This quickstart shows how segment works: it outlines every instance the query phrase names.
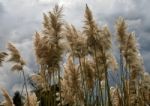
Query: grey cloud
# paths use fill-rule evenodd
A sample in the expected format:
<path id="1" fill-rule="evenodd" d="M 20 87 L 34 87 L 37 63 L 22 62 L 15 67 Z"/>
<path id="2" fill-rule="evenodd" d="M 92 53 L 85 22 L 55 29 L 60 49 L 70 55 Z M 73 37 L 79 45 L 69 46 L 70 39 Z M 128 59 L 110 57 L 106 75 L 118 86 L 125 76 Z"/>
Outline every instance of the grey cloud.
<path id="1" fill-rule="evenodd" d="M 4 12 L 4 8 L 1 2 L 0 5 L 0 18 Z"/>

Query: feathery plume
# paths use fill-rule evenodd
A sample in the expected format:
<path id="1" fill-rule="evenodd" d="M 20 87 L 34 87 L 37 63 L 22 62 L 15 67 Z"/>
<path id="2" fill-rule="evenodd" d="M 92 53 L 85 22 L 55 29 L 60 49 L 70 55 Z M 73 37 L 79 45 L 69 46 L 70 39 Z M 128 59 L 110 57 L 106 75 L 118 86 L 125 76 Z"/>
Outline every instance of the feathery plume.
<path id="1" fill-rule="evenodd" d="M 137 94 L 136 87 L 136 81 L 134 80 L 130 80 L 129 83 L 129 89 L 128 87 L 129 91 L 129 96 L 128 94 L 129 98 L 129 104 L 132 106 L 134 106 L 136 103 L 137 97 L 136 92 Z"/>
<path id="2" fill-rule="evenodd" d="M 139 55 L 139 51 L 137 46 L 137 42 L 135 38 L 135 34 L 134 33 L 130 33 L 128 37 L 127 42 L 125 46 L 124 56 L 126 61 L 126 63 L 129 67 L 131 71 L 131 78 L 134 79 L 138 76 L 140 71 L 142 71 L 142 64 L 141 57 Z"/>
<path id="3" fill-rule="evenodd" d="M 20 53 L 17 49 L 12 43 L 8 43 L 7 47 L 10 52 L 10 56 L 11 56 L 9 60 L 10 61 L 17 62 L 17 63 L 21 62 L 21 57 Z"/>
<path id="4" fill-rule="evenodd" d="M 42 64 L 46 64 L 47 60 L 45 60 L 48 56 L 47 57 L 48 52 L 48 48 L 45 44 L 44 46 L 43 39 L 43 38 L 37 31 L 34 38 L 34 48 L 36 57 L 37 63 Z"/>
<path id="5" fill-rule="evenodd" d="M 143 77 L 141 84 L 140 89 L 142 93 L 142 100 L 146 105 L 150 104 L 150 77 L 149 73 L 145 72 L 144 72 L 142 77 Z"/>
<path id="6" fill-rule="evenodd" d="M 42 77 L 45 81 L 44 87 L 45 86 L 46 90 L 48 90 L 51 84 L 48 83 L 52 81 L 52 78 L 54 81 L 54 73 L 56 73 L 58 77 L 56 78 L 60 79 L 58 81 L 59 88 L 61 89 L 60 83 L 61 73 L 60 67 L 60 63 L 62 59 L 62 56 L 64 52 L 65 48 L 63 40 L 64 40 L 63 29 L 63 25 L 64 23 L 62 19 L 63 13 L 62 15 L 63 8 L 58 6 L 59 5 L 55 5 L 55 6 L 53 9 L 53 11 L 51 11 L 47 14 L 44 14 L 43 29 L 41 33 L 40 34 L 38 33 L 35 34 L 34 42 L 35 52 L 38 64 L 41 66 L 43 73 L 44 71 L 44 76 Z M 60 94 L 60 98 L 61 96 L 61 92 L 59 92 Z M 46 102 L 49 103 L 49 101 Z M 36 79 L 37 81 L 37 76 Z M 55 81 L 54 82 L 55 84 Z"/>
<path id="7" fill-rule="evenodd" d="M 37 88 L 44 88 L 46 86 L 44 86 L 46 82 L 45 81 L 44 76 L 43 76 L 40 74 L 35 74 L 31 76 L 31 80 L 39 87 Z"/>
<path id="8" fill-rule="evenodd" d="M 49 16 L 48 17 L 45 13 L 44 16 L 44 24 L 43 22 L 44 28 L 43 32 L 48 38 L 49 44 L 56 44 L 60 43 L 58 42 L 62 37 L 62 27 L 63 23 L 62 18 L 62 12 L 63 8 L 58 6 L 59 5 L 56 5 L 53 10 L 52 12 L 49 12 Z"/>
<path id="9" fill-rule="evenodd" d="M 39 104 L 37 100 L 37 98 L 35 94 L 36 93 L 30 93 L 28 99 L 29 97 L 29 104 L 28 101 L 26 101 L 24 106 L 39 106 Z"/>
<path id="10" fill-rule="evenodd" d="M 14 71 L 18 71 L 18 72 L 23 70 L 23 66 L 20 64 L 16 64 L 12 66 L 11 70 Z"/>
<path id="11" fill-rule="evenodd" d="M 87 89 L 93 89 L 94 85 L 94 78 L 95 74 L 94 76 L 95 69 L 94 71 L 95 65 L 95 64 L 93 60 L 87 59 L 86 59 L 84 64 L 83 62 L 84 66 L 83 64 L 84 68 L 83 67 L 84 74 L 86 79 L 85 79 L 87 87 L 89 88 Z"/>
<path id="12" fill-rule="evenodd" d="M 101 43 L 102 46 L 104 51 L 106 51 L 110 49 L 112 44 L 111 39 L 111 34 L 109 30 L 108 26 L 105 25 L 103 28 L 101 33 L 102 33 L 99 39 L 100 39 Z"/>
<path id="13" fill-rule="evenodd" d="M 110 90 L 111 97 L 112 103 L 113 106 L 120 106 L 121 101 L 120 94 L 118 88 L 111 87 Z"/>
<path id="14" fill-rule="evenodd" d="M 125 46 L 127 39 L 128 35 L 127 30 L 127 25 L 124 19 L 125 18 L 120 17 L 119 18 L 116 23 L 117 35 L 117 39 L 120 44 L 120 47 L 119 47 L 121 51 L 122 53 L 125 48 Z"/>
<path id="15" fill-rule="evenodd" d="M 1 90 L 3 95 L 5 98 L 5 102 L 2 104 L 5 106 L 14 106 L 13 101 L 11 97 L 6 90 L 7 89 L 5 89 L 1 87 L 0 88 Z"/>
<path id="16" fill-rule="evenodd" d="M 83 33 L 84 33 L 86 37 L 87 35 L 87 45 L 89 49 L 90 52 L 94 51 L 92 50 L 95 49 L 99 50 L 101 48 L 101 44 L 99 40 L 100 37 L 99 37 L 101 33 L 101 29 L 100 31 L 94 19 L 93 18 L 92 12 L 91 11 L 87 5 L 86 6 L 85 15 L 84 28 L 83 26 L 84 30 Z"/>
<path id="17" fill-rule="evenodd" d="M 11 61 L 15 63 L 12 67 L 11 70 L 13 71 L 17 70 L 18 71 L 22 71 L 23 67 L 26 63 L 25 62 L 21 56 L 19 51 L 18 50 L 12 43 L 8 43 L 8 49 L 10 53 L 10 56 L 9 61 Z"/>
<path id="18" fill-rule="evenodd" d="M 62 88 L 62 97 L 64 98 L 64 102 L 69 103 L 75 103 L 79 102 L 78 103 L 82 102 L 83 98 L 83 96 L 80 83 L 80 74 L 77 66 L 75 66 L 75 63 L 74 65 L 72 57 L 69 56 L 67 62 L 66 66 L 65 64 L 65 69 L 64 69 L 65 71 L 64 76 L 61 82 Z"/>
<path id="19" fill-rule="evenodd" d="M 2 63 L 8 54 L 5 52 L 0 52 L 0 66 L 2 66 Z"/>
<path id="20" fill-rule="evenodd" d="M 49 15 L 44 14 L 44 19 L 43 26 L 44 28 L 42 33 L 41 34 L 37 33 L 35 34 L 34 43 L 35 50 L 37 59 L 37 62 L 42 65 L 46 64 L 48 67 L 52 67 L 58 70 L 60 69 L 59 64 L 59 63 L 62 58 L 62 56 L 64 49 L 63 43 L 61 41 L 63 37 L 62 30 L 63 25 L 62 16 L 62 7 L 60 7 L 57 5 L 56 5 L 51 13 L 50 11 L 49 14 Z"/>
<path id="21" fill-rule="evenodd" d="M 118 69 L 118 64 L 115 57 L 111 54 L 108 54 L 107 59 L 107 66 L 110 68 L 114 71 Z"/>
<path id="22" fill-rule="evenodd" d="M 72 54 L 73 55 L 77 57 L 82 57 L 86 55 L 87 53 L 86 39 L 81 32 L 76 30 L 76 29 L 73 25 L 69 26 L 71 25 L 66 25 L 65 34 L 69 43 L 69 44 Z"/>

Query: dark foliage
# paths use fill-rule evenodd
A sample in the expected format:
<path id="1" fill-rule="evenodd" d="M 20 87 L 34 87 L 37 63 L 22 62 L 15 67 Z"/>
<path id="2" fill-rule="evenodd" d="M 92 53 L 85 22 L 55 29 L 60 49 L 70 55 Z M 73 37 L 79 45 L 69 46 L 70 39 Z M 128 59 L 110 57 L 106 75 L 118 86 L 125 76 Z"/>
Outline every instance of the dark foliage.
<path id="1" fill-rule="evenodd" d="M 19 91 L 16 91 L 14 94 L 13 101 L 14 105 L 17 106 L 23 106 L 22 96 L 21 95 Z"/>

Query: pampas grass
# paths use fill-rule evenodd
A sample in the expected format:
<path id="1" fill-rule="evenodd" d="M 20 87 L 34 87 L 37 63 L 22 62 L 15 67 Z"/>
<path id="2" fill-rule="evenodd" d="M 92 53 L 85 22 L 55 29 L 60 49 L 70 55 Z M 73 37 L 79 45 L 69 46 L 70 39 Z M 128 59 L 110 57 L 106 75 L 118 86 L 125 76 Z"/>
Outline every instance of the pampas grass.
<path id="1" fill-rule="evenodd" d="M 19 51 L 12 43 L 8 43 L 7 47 L 9 51 L 10 55 L 10 58 L 7 60 L 14 63 L 12 67 L 11 68 L 12 71 L 16 71 L 24 73 L 23 74 L 24 81 L 27 97 L 28 98 L 28 96 L 27 83 L 26 79 L 23 67 L 24 67 L 25 63 L 26 64 Z M 30 106 L 29 103 L 28 106 Z M 29 102 L 29 99 L 27 99 L 28 100 Z"/>
<path id="2" fill-rule="evenodd" d="M 80 77 L 80 73 L 78 69 L 78 66 L 74 65 L 73 60 L 73 59 L 70 55 L 67 60 L 67 63 L 66 63 L 64 71 L 65 71 L 64 76 L 66 78 L 61 81 L 63 91 L 62 89 L 62 95 L 65 101 L 67 101 L 68 96 L 73 98 L 69 98 L 71 99 L 70 101 L 71 105 L 72 103 L 78 105 L 82 103 L 83 101 L 83 96 L 81 86 L 80 79 L 81 81 Z"/>
<path id="3" fill-rule="evenodd" d="M 24 104 L 26 106 L 39 106 L 38 101 L 40 101 L 43 106 L 110 106 L 145 106 L 150 104 L 150 75 L 147 73 L 145 73 L 142 57 L 139 50 L 136 38 L 136 34 L 128 31 L 127 24 L 124 18 L 120 17 L 118 19 L 116 22 L 116 41 L 118 42 L 119 56 L 119 62 L 113 54 L 112 41 L 113 34 L 110 31 L 108 25 L 101 26 L 97 23 L 92 12 L 90 8 L 86 4 L 84 16 L 83 28 L 79 29 L 75 26 L 67 23 L 63 20 L 63 8 L 57 5 L 56 4 L 52 11 L 43 14 L 43 27 L 41 31 L 35 33 L 33 40 L 36 61 L 38 65 L 38 72 L 30 76 L 32 83 L 35 88 L 32 92 L 36 93 L 28 93 L 27 89 L 27 85 L 26 78 L 24 71 L 24 67 L 26 64 L 18 49 L 12 43 L 8 43 L 8 53 L 0 52 L 0 65 L 7 60 L 6 56 L 8 57 L 8 61 L 12 63 L 11 70 L 23 73 L 26 90 L 26 100 Z M 5 103 L 11 104 L 7 106 L 13 106 L 11 98 L 5 90 L 2 90 L 7 102 Z M 120 73 L 120 81 L 117 82 L 116 73 Z M 110 78 L 110 74 L 112 78 L 114 78 L 116 82 L 112 85 Z"/>
<path id="4" fill-rule="evenodd" d="M 19 51 L 17 49 L 12 43 L 8 43 L 8 46 L 7 46 L 10 53 L 10 59 L 9 57 L 8 61 L 13 62 L 14 62 L 14 64 L 11 69 L 12 71 L 16 70 L 17 71 L 21 71 L 22 70 L 24 65 L 25 65 L 25 61 L 24 60 L 21 56 Z"/>
<path id="5" fill-rule="evenodd" d="M 0 66 L 2 66 L 2 63 L 5 59 L 8 54 L 4 52 L 0 52 Z"/>
<path id="6" fill-rule="evenodd" d="M 7 90 L 1 87 L 0 90 L 1 88 L 2 93 L 5 98 L 5 100 L 3 104 L 5 106 L 14 106 L 13 101 L 11 97 L 8 93 Z"/>
<path id="7" fill-rule="evenodd" d="M 60 83 L 60 73 L 61 75 L 60 68 L 60 61 L 62 60 L 62 56 L 65 48 L 64 49 L 64 45 L 62 42 L 64 38 L 63 36 L 64 36 L 62 31 L 63 29 L 63 23 L 64 23 L 62 19 L 63 14 L 62 13 L 63 8 L 58 6 L 59 5 L 55 5 L 55 6 L 53 9 L 53 11 L 51 11 L 47 14 L 44 14 L 44 16 L 43 29 L 41 33 L 37 33 L 35 34 L 34 43 L 35 53 L 37 61 L 40 66 L 40 68 L 44 73 L 44 78 L 47 83 L 51 85 L 52 79 L 54 84 L 54 82 L 56 82 L 54 78 L 55 76 L 53 75 L 57 75 L 59 84 L 60 89 L 61 88 Z M 49 86 L 47 86 L 46 90 L 50 90 Z M 60 93 L 60 98 L 61 96 L 61 91 Z"/>
<path id="8" fill-rule="evenodd" d="M 120 106 L 121 102 L 120 93 L 118 88 L 117 87 L 115 88 L 116 87 L 111 87 L 110 90 L 112 103 L 113 106 Z"/>
<path id="9" fill-rule="evenodd" d="M 30 93 L 28 99 L 29 97 L 29 104 L 27 100 L 24 105 L 25 106 L 39 106 L 39 104 L 37 100 L 37 98 L 35 94 L 36 93 Z"/>
<path id="10" fill-rule="evenodd" d="M 87 51 L 86 38 L 81 31 L 79 31 L 74 27 L 76 26 L 70 25 L 66 25 L 64 33 L 66 36 L 67 40 L 69 44 L 70 49 L 69 47 L 71 53 L 72 53 L 73 56 L 78 57 L 83 57 L 87 55 Z"/>

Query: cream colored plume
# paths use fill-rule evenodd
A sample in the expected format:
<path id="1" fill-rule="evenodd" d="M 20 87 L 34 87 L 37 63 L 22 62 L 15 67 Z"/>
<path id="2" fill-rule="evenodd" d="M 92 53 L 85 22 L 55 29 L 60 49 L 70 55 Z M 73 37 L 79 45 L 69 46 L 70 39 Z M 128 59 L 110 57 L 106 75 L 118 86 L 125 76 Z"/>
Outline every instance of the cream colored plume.
<path id="1" fill-rule="evenodd" d="M 1 87 L 0 88 L 1 90 L 3 95 L 5 98 L 3 105 L 6 106 L 14 106 L 13 101 L 11 97 L 8 93 L 7 90 Z"/>
<path id="2" fill-rule="evenodd" d="M 31 80 L 35 83 L 36 83 L 37 86 L 42 88 L 46 87 L 44 86 L 46 82 L 45 81 L 44 76 L 43 76 L 39 74 L 33 74 L 35 75 L 31 75 Z"/>
<path id="3" fill-rule="evenodd" d="M 77 66 L 73 63 L 73 59 L 70 55 L 67 60 L 67 62 L 64 68 L 65 68 L 64 76 L 61 82 L 62 90 L 62 96 L 64 99 L 64 101 L 62 102 L 67 103 L 81 103 L 79 102 L 83 101 L 83 96 L 80 83 L 80 73 Z"/>
<path id="4" fill-rule="evenodd" d="M 20 52 L 18 50 L 12 43 L 8 43 L 8 49 L 10 53 L 10 57 L 8 61 L 12 62 L 10 61 L 14 62 L 14 64 L 11 69 L 13 71 L 17 70 L 15 71 L 23 71 L 23 67 L 26 63 L 25 62 L 21 56 Z"/>
<path id="5" fill-rule="evenodd" d="M 120 49 L 122 53 L 125 48 L 125 46 L 127 39 L 128 35 L 127 30 L 127 25 L 124 19 L 125 18 L 119 17 L 116 23 L 117 37 L 117 39 L 120 44 Z"/>
<path id="6" fill-rule="evenodd" d="M 0 52 L 0 65 L 1 67 L 2 63 L 5 59 L 8 54 L 5 52 Z"/>
<path id="7" fill-rule="evenodd" d="M 110 90 L 111 98 L 113 106 L 120 106 L 121 104 L 120 98 L 121 100 L 120 96 L 119 89 L 114 87 L 111 87 Z"/>
<path id="8" fill-rule="evenodd" d="M 29 106 L 39 106 L 39 101 L 38 103 L 37 98 L 35 94 L 36 93 L 30 93 L 28 98 L 29 100 Z M 27 99 L 24 105 L 24 106 L 28 106 L 28 101 Z"/>
<path id="9" fill-rule="evenodd" d="M 66 30 L 65 28 L 64 34 L 65 34 L 71 50 L 72 54 L 77 57 L 81 57 L 86 55 L 87 53 L 86 39 L 84 35 L 83 37 L 83 34 L 79 31 L 72 25 L 70 26 L 71 25 L 66 25 Z"/>

